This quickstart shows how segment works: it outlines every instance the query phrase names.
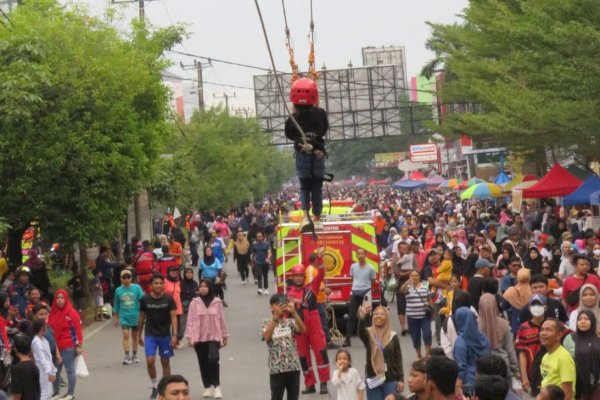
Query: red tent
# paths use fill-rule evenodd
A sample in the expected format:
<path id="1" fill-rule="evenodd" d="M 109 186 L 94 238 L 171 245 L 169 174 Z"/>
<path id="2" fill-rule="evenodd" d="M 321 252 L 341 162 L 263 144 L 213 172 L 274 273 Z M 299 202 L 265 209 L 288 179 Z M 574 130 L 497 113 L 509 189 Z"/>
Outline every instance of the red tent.
<path id="1" fill-rule="evenodd" d="M 556 163 L 549 172 L 534 185 L 527 189 L 523 190 L 523 198 L 537 198 L 560 197 L 568 195 L 577 189 L 583 182 L 583 181 L 573 175 L 557 163 Z"/>
<path id="2" fill-rule="evenodd" d="M 418 171 L 415 171 L 410 174 L 410 179 L 412 180 L 421 181 L 426 179 L 426 178 L 422 173 Z"/>

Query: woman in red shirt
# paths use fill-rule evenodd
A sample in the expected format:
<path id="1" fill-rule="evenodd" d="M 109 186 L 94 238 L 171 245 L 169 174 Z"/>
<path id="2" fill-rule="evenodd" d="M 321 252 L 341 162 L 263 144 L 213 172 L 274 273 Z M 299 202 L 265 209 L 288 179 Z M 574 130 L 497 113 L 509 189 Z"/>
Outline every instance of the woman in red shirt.
<path id="1" fill-rule="evenodd" d="M 82 354 L 82 349 L 83 339 L 81 323 L 79 314 L 72 305 L 69 299 L 68 293 L 63 288 L 56 291 L 49 317 L 48 323 L 52 328 L 55 334 L 57 346 L 63 361 L 62 364 L 57 365 L 57 375 L 59 377 L 64 364 L 67 372 L 68 384 L 68 390 L 66 395 L 60 399 L 67 400 L 73 400 L 76 381 L 75 364 L 76 356 Z M 58 378 L 53 384 L 53 390 L 55 395 L 59 393 L 60 387 Z"/>

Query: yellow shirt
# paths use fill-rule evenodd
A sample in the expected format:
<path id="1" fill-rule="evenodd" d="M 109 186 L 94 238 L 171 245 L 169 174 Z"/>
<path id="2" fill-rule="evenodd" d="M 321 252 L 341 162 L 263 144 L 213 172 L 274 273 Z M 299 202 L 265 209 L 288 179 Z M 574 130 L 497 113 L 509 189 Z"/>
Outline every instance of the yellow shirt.
<path id="1" fill-rule="evenodd" d="M 8 270 L 8 264 L 6 258 L 2 257 L 4 258 L 0 258 L 0 277 L 4 276 L 4 275 Z"/>
<path id="2" fill-rule="evenodd" d="M 572 390 L 573 394 L 572 399 L 575 399 L 576 370 L 574 361 L 572 357 L 569 353 L 563 346 L 559 346 L 553 353 L 548 353 L 543 356 L 542 362 L 540 368 L 542 377 L 541 388 L 554 384 L 560 387 L 562 383 L 572 382 Z"/>
<path id="3" fill-rule="evenodd" d="M 309 265 L 305 271 L 305 283 L 304 281 L 305 286 L 311 283 L 316 277 L 318 273 L 318 269 L 313 266 Z M 327 297 L 325 291 L 325 286 L 323 281 L 320 286 L 319 290 L 317 294 L 317 303 L 326 303 Z"/>

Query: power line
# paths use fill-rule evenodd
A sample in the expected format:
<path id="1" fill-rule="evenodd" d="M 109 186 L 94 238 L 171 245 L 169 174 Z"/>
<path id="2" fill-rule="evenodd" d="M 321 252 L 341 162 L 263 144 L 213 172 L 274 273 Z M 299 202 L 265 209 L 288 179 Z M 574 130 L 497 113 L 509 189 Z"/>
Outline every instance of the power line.
<path id="1" fill-rule="evenodd" d="M 243 86 L 229 84 L 225 84 L 213 82 L 203 81 L 203 84 L 226 87 L 245 90 L 254 90 L 254 88 Z M 193 78 L 185 78 L 172 75 L 164 74 L 163 73 L 162 77 L 172 79 L 184 81 L 188 81 L 197 83 L 198 81 L 197 79 Z"/>
<path id="2" fill-rule="evenodd" d="M 174 50 L 166 50 L 172 53 L 183 55 L 185 56 L 198 58 L 206 60 L 210 62 L 214 62 L 221 63 L 229 65 L 237 66 L 246 68 L 259 70 L 273 73 L 273 70 L 269 68 L 260 67 L 247 64 L 230 61 L 218 59 L 215 58 L 202 56 L 180 51 Z M 277 71 L 277 73 L 282 74 L 286 72 Z"/>

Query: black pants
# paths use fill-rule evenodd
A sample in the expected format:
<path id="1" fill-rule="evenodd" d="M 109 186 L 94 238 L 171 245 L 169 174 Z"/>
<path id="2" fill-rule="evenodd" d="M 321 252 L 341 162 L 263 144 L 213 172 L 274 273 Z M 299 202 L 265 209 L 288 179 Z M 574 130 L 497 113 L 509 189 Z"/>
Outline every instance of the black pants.
<path id="1" fill-rule="evenodd" d="M 348 316 L 346 332 L 346 337 L 348 339 L 356 333 L 357 324 L 358 316 L 358 311 L 364 300 L 364 296 L 358 296 L 351 293 L 348 305 Z"/>
<path id="2" fill-rule="evenodd" d="M 258 281 L 258 285 L 259 289 L 268 289 L 268 277 L 269 265 L 266 263 L 262 264 L 256 264 L 254 270 L 255 268 L 255 277 Z"/>
<path id="3" fill-rule="evenodd" d="M 199 242 L 194 242 L 190 241 L 189 243 L 190 247 L 191 259 L 192 266 L 198 266 L 199 256 L 198 252 Z"/>
<path id="4" fill-rule="evenodd" d="M 237 258 L 237 269 L 240 274 L 242 280 L 244 281 L 248 279 L 249 273 L 249 269 L 248 265 L 249 265 L 250 258 L 248 254 L 244 255 L 239 255 L 238 253 Z"/>
<path id="5" fill-rule="evenodd" d="M 300 384 L 300 371 L 290 371 L 270 375 L 271 400 L 283 400 L 284 394 L 287 390 L 287 400 L 296 400 L 299 398 Z"/>
<path id="6" fill-rule="evenodd" d="M 208 388 L 212 386 L 220 386 L 220 376 L 218 351 L 216 359 L 209 359 L 209 344 L 211 343 L 219 345 L 219 342 L 199 342 L 194 345 L 195 352 L 196 352 L 204 388 Z"/>
<path id="7" fill-rule="evenodd" d="M 224 292 L 222 283 L 216 284 L 218 283 L 213 283 L 213 290 L 216 296 L 218 297 L 222 300 L 224 300 Z"/>

